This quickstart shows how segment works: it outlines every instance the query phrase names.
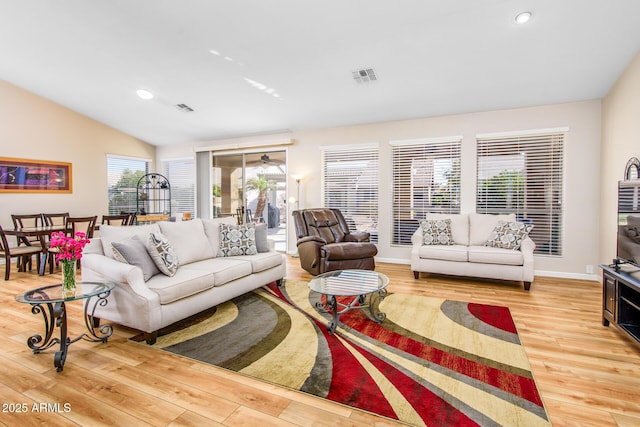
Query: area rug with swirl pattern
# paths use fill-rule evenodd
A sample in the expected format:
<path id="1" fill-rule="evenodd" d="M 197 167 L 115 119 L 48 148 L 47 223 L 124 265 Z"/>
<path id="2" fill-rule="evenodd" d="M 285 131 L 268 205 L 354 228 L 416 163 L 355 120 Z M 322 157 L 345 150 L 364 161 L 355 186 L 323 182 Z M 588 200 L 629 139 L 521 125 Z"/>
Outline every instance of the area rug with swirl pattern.
<path id="1" fill-rule="evenodd" d="M 509 308 L 419 296 L 389 294 L 379 305 L 386 318 L 380 325 L 368 318 L 365 310 L 352 310 L 341 315 L 339 327 L 333 335 L 327 332 L 328 314 L 316 307 L 322 296 L 309 290 L 305 282 L 288 280 L 283 286 L 270 285 L 227 302 L 196 322 L 159 337 L 155 347 L 243 374 L 413 425 L 444 426 L 549 426 L 548 417 L 530 369 L 530 365 L 520 341 Z"/>

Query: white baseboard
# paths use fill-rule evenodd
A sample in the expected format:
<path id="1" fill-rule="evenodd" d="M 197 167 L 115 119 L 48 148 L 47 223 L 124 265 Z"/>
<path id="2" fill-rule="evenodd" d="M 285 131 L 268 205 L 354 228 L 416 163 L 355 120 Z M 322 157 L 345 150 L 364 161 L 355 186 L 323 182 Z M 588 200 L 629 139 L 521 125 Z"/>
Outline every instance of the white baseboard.
<path id="1" fill-rule="evenodd" d="M 553 277 L 571 279 L 593 281 L 601 281 L 601 276 L 597 274 L 585 274 L 579 273 L 559 272 L 551 271 L 535 270 L 534 276 Z M 395 264 L 399 264 L 410 265 L 411 261 L 404 259 L 382 258 L 375 257 L 375 261 L 379 262 Z"/>

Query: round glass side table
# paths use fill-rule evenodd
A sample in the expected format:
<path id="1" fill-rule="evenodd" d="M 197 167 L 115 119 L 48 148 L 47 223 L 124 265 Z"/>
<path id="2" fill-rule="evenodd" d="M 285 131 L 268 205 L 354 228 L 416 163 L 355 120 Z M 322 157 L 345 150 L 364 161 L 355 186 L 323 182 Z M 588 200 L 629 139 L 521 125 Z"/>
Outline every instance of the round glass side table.
<path id="1" fill-rule="evenodd" d="M 64 293 L 61 284 L 46 286 L 30 290 L 16 296 L 16 301 L 32 305 L 31 312 L 35 314 L 42 314 L 45 326 L 45 332 L 44 337 L 38 334 L 33 335 L 27 339 L 27 344 L 35 355 L 57 344 L 60 346 L 54 357 L 54 365 L 59 373 L 63 370 L 68 348 L 71 344 L 81 339 L 92 342 L 106 342 L 114 330 L 110 324 L 99 325 L 100 320 L 94 317 L 95 309 L 98 305 L 103 306 L 108 303 L 107 297 L 115 286 L 113 283 L 85 282 L 80 281 L 77 285 L 76 294 L 70 295 Z M 84 300 L 84 320 L 88 332 L 83 333 L 74 338 L 69 338 L 67 331 L 67 323 L 66 302 Z M 59 328 L 59 338 L 54 336 L 55 328 Z"/>

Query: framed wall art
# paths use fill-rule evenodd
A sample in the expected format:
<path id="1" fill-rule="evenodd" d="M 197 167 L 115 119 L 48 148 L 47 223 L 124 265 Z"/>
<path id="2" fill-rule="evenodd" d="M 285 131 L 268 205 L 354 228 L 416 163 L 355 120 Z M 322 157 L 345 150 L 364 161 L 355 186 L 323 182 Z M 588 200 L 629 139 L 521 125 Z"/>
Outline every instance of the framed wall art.
<path id="1" fill-rule="evenodd" d="M 0 193 L 5 193 L 9 192 L 18 193 L 46 193 L 50 192 L 57 193 L 72 193 L 72 163 L 12 158 L 8 158 L 0 157 Z"/>

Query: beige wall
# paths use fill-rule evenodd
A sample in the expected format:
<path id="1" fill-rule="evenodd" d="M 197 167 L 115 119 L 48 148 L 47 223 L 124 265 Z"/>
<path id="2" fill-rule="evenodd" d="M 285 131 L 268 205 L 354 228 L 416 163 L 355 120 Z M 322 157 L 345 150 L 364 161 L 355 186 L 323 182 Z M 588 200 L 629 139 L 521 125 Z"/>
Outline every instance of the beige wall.
<path id="1" fill-rule="evenodd" d="M 73 190 L 72 194 L 30 193 L 0 193 L 0 224 L 4 227 L 12 226 L 10 215 L 14 213 L 67 212 L 78 216 L 107 214 L 107 197 L 106 154 L 114 154 L 151 159 L 155 159 L 155 147 L 6 82 L 0 79 L 0 157 L 6 157 L 71 162 L 73 174 Z"/>
<path id="2" fill-rule="evenodd" d="M 602 263 L 610 263 L 616 254 L 617 212 L 617 182 L 624 177 L 625 166 L 630 158 L 635 157 L 640 158 L 640 53 L 638 53 L 620 77 L 603 102 L 602 127 L 603 131 L 601 153 L 601 203 L 599 212 L 600 218 L 600 249 L 599 258 Z"/>
<path id="3" fill-rule="evenodd" d="M 599 161 L 601 130 L 601 101 L 584 102 L 450 116 L 293 132 L 288 134 L 199 143 L 157 148 L 158 159 L 193 155 L 194 150 L 203 147 L 237 143 L 248 144 L 293 137 L 297 142 L 288 148 L 289 191 L 294 194 L 295 182 L 290 175 L 299 174 L 304 176 L 301 187 L 301 200 L 304 207 L 321 206 L 321 175 L 320 147 L 330 145 L 378 143 L 380 148 L 380 236 L 378 260 L 408 262 L 410 255 L 410 248 L 390 246 L 391 215 L 391 150 L 388 141 L 460 135 L 464 136 L 462 154 L 462 212 L 475 211 L 475 179 L 476 167 L 475 138 L 476 134 L 562 127 L 569 127 L 566 151 L 565 231 L 564 239 L 565 255 L 561 257 L 536 257 L 536 269 L 540 274 L 572 277 L 593 278 L 598 276 L 586 274 L 586 266 L 591 265 L 597 275 L 598 251 Z M 295 239 L 290 231 L 288 248 L 295 249 Z"/>

